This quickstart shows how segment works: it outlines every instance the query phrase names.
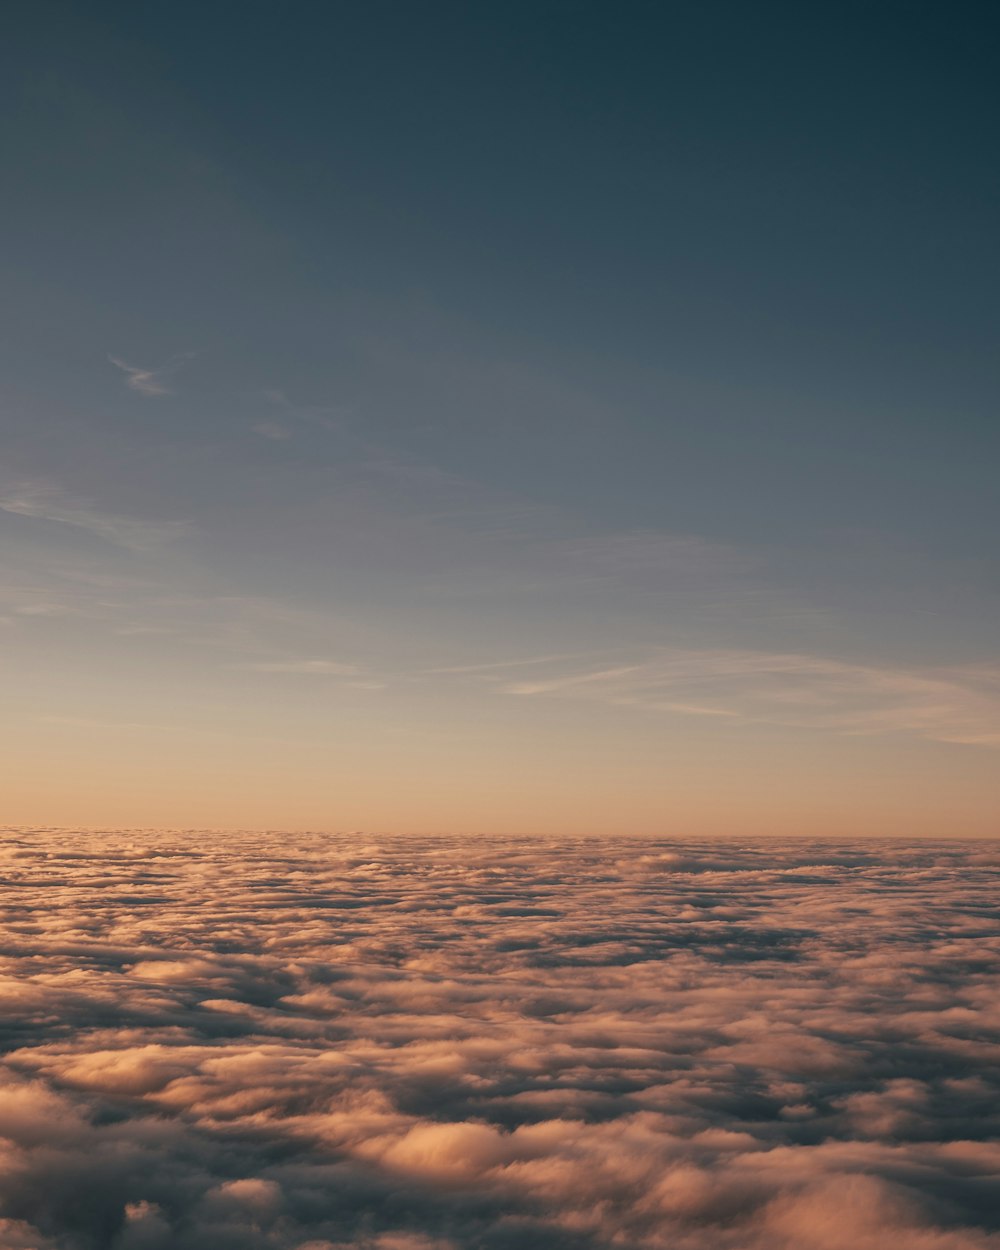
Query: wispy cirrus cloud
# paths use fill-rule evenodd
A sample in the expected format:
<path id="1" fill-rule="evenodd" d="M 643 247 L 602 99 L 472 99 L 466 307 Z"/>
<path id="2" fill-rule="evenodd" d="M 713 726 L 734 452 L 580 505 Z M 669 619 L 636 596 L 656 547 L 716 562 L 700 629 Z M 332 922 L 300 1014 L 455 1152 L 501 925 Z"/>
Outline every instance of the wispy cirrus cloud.
<path id="1" fill-rule="evenodd" d="M 436 675 L 469 674 L 486 674 L 499 670 L 523 668 L 583 657 L 580 652 L 566 654 L 558 653 L 532 657 L 492 661 L 472 664 L 454 665 L 431 668 L 426 672 Z"/>
<path id="2" fill-rule="evenodd" d="M 253 433 L 271 442 L 287 441 L 291 436 L 291 432 L 287 427 L 272 421 L 259 421 L 252 426 Z"/>
<path id="3" fill-rule="evenodd" d="M 361 671 L 357 666 L 327 659 L 298 659 L 294 660 L 250 662 L 239 664 L 240 668 L 258 672 L 327 676 L 339 677 L 359 675 Z"/>
<path id="4" fill-rule="evenodd" d="M 119 357 L 109 353 L 108 360 L 125 374 L 125 383 L 131 390 L 148 397 L 160 397 L 173 393 L 166 380 L 179 370 L 185 362 L 194 356 L 194 352 L 184 352 L 175 355 L 162 365 L 150 368 L 131 364 Z"/>
<path id="5" fill-rule="evenodd" d="M 571 669 L 540 677 L 532 674 L 502 685 L 510 695 L 581 699 L 646 710 L 721 717 L 854 734 L 909 733 L 932 740 L 1000 747 L 1000 665 L 952 666 L 923 669 L 868 665 L 811 655 L 739 649 L 664 649 L 631 662 Z"/>
<path id="6" fill-rule="evenodd" d="M 0 488 L 0 511 L 13 515 L 63 524 L 92 533 L 118 546 L 137 551 L 147 551 L 161 546 L 187 533 L 190 527 L 185 521 L 151 521 L 105 511 L 88 501 L 78 499 L 65 493 L 56 485 L 42 481 L 27 480 L 12 483 Z"/>

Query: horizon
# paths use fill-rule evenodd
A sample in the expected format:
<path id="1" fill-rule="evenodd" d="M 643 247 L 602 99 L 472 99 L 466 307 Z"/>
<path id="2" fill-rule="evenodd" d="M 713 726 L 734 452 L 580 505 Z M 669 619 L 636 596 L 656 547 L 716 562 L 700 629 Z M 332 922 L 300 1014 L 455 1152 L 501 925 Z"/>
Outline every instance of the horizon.
<path id="1" fill-rule="evenodd" d="M 609 843 L 609 851 L 624 841 L 665 845 L 709 845 L 716 842 L 737 842 L 748 848 L 762 841 L 828 846 L 861 844 L 871 846 L 895 842 L 909 846 L 975 842 L 1000 842 L 1000 835 L 941 834 L 918 836 L 891 833 L 879 836 L 863 833 L 808 834 L 764 832 L 750 835 L 731 832 L 703 835 L 676 833 L 635 833 L 626 829 L 599 833 L 526 831 L 518 834 L 497 833 L 472 829 L 459 831 L 437 830 L 401 832 L 393 829 L 347 829 L 303 827 L 227 826 L 139 826 L 27 824 L 0 827 L 0 834 L 62 834 L 69 833 L 119 835 L 244 835 L 257 838 L 284 835 L 336 839 L 473 841 L 546 843 L 551 842 Z"/>

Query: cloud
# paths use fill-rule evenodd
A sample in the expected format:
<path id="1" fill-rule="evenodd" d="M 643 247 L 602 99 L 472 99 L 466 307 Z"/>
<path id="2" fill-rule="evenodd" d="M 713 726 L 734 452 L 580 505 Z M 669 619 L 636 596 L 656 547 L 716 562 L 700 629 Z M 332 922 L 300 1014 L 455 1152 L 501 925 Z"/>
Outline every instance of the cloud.
<path id="1" fill-rule="evenodd" d="M 551 653 L 540 656 L 479 663 L 436 667 L 426 670 L 431 674 L 487 674 L 495 670 L 524 668 L 582 657 L 584 653 Z"/>
<path id="2" fill-rule="evenodd" d="M 291 432 L 288 428 L 273 421 L 259 421 L 252 426 L 253 432 L 270 441 L 283 441 L 291 438 Z"/>
<path id="3" fill-rule="evenodd" d="M 87 531 L 116 545 L 138 551 L 152 550 L 176 539 L 189 531 L 188 523 L 176 521 L 153 522 L 103 511 L 88 502 L 75 499 L 49 483 L 28 480 L 12 483 L 0 489 L 0 511 L 15 515 L 63 524 Z"/>
<path id="4" fill-rule="evenodd" d="M 0 947 L 3 1059 L 0 1066 L 0 1245 L 48 1250 L 216 1250 L 456 1250 L 469 1246 L 538 1250 L 883 1250 L 1000 1250 L 995 1184 L 1000 1165 L 1000 995 L 1000 847 L 997 843 L 558 841 L 343 836 L 8 830 L 0 847 L 5 926 Z"/>
<path id="5" fill-rule="evenodd" d="M 192 359 L 195 353 L 185 352 L 173 356 L 163 365 L 153 368 L 145 368 L 133 365 L 109 353 L 108 360 L 126 375 L 125 383 L 130 389 L 148 397 L 158 397 L 168 395 L 173 393 L 165 380 L 180 369 L 186 360 Z"/>
<path id="6" fill-rule="evenodd" d="M 239 667 L 257 672 L 333 676 L 348 676 L 357 675 L 360 671 L 357 666 L 327 659 L 303 659 L 297 660 L 248 662 L 240 664 Z"/>
<path id="7" fill-rule="evenodd" d="M 549 676 L 527 676 L 502 687 L 509 694 L 594 700 L 646 710 L 732 718 L 849 734 L 908 733 L 932 740 L 1000 747 L 1000 666 L 954 666 L 920 670 L 859 664 L 803 654 L 739 650 L 662 649 L 628 664 L 563 670 Z"/>

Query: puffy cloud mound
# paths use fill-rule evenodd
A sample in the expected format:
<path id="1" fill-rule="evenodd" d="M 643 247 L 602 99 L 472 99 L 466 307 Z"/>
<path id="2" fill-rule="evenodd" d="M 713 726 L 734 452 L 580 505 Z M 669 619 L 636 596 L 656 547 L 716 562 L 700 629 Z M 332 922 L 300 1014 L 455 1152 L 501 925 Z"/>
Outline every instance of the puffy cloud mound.
<path id="1" fill-rule="evenodd" d="M 10 831 L 0 852 L 4 924 L 0 951 L 0 1249 L 13 1250 L 882 1250 L 1000 1250 L 1000 848 L 996 844 L 552 842 L 263 835 L 41 833 Z"/>

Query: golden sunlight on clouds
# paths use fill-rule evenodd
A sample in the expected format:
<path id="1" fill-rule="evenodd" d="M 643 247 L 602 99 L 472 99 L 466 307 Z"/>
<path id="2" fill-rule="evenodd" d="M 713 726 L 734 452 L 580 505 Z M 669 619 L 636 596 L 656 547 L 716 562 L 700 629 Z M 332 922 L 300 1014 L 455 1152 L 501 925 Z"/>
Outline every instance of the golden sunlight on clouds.
<path id="1" fill-rule="evenodd" d="M 0 979 L 6 1052 L 0 1071 L 3 1250 L 462 1250 L 517 1245 L 527 1250 L 885 1250 L 996 1250 L 1000 1098 L 997 1082 L 1000 852 L 995 844 L 779 841 L 762 848 L 735 842 L 392 838 L 145 832 L 85 836 L 10 830 L 0 851 L 5 909 Z"/>

